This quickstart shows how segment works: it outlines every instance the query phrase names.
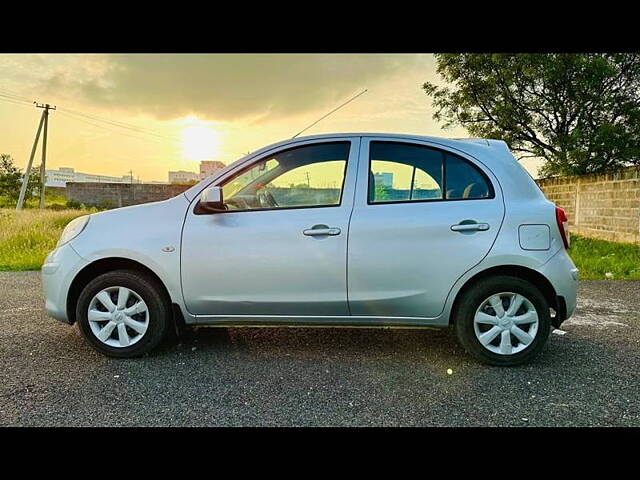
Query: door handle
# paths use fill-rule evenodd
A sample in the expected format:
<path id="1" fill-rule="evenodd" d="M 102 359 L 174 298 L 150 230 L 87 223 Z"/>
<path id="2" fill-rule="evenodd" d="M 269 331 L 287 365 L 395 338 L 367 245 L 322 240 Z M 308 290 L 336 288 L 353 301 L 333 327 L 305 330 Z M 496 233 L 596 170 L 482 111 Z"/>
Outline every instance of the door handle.
<path id="1" fill-rule="evenodd" d="M 485 231 L 489 229 L 489 224 L 485 223 L 459 223 L 451 226 L 451 231 L 458 231 L 462 232 L 469 231 Z"/>
<path id="2" fill-rule="evenodd" d="M 312 228 L 303 230 L 303 234 L 306 236 L 335 236 L 341 234 L 341 229 L 336 227 L 329 227 L 326 225 L 314 225 Z"/>

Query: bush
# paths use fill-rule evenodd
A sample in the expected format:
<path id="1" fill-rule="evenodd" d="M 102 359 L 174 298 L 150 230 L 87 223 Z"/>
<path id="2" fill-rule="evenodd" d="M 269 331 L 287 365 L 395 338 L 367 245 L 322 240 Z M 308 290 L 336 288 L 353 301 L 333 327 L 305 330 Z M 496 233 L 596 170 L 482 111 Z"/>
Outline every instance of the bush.
<path id="1" fill-rule="evenodd" d="M 81 209 L 85 206 L 79 202 L 75 200 L 67 200 L 66 204 L 66 208 L 71 209 Z"/>
<path id="2" fill-rule="evenodd" d="M 63 210 L 67 210 L 69 208 L 67 205 L 55 203 L 55 204 L 48 205 L 47 204 L 46 209 L 57 211 Z"/>

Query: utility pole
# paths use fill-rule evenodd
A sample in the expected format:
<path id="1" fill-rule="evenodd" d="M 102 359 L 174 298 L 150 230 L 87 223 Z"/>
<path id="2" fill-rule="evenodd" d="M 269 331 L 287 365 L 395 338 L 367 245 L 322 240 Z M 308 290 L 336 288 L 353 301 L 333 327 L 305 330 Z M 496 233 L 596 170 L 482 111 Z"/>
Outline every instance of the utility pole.
<path id="1" fill-rule="evenodd" d="M 42 158 L 42 162 L 40 168 L 40 178 L 41 182 L 40 197 L 40 201 L 39 208 L 44 210 L 45 204 L 45 196 L 46 166 L 47 135 L 48 129 L 48 122 L 49 110 L 55 110 L 57 106 L 52 106 L 49 104 L 39 104 L 35 103 L 37 108 L 43 108 L 44 127 L 43 136 Z"/>
<path id="2" fill-rule="evenodd" d="M 133 184 L 133 172 L 131 168 L 129 172 L 130 176 L 130 193 L 132 201 L 135 205 L 135 188 Z"/>
<path id="3" fill-rule="evenodd" d="M 49 110 L 56 110 L 56 106 L 48 104 L 40 104 L 34 102 L 37 108 L 44 108 L 40 121 L 28 163 L 23 180 L 16 210 L 22 210 L 24 203 L 24 199 L 31 171 L 32 165 L 41 131 L 44 126 L 42 154 L 42 162 L 40 168 L 40 179 L 41 183 L 39 208 L 44 209 L 45 182 L 46 168 L 46 153 Z"/>

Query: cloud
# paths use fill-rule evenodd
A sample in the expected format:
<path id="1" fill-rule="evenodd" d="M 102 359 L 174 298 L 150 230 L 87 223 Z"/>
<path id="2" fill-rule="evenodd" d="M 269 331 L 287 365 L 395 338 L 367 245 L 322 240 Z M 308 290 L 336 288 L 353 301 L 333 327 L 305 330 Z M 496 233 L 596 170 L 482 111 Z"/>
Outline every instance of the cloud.
<path id="1" fill-rule="evenodd" d="M 369 88 L 415 67 L 418 63 L 418 55 L 311 54 L 281 55 L 232 54 L 192 55 L 141 54 L 137 55 L 65 55 L 50 59 L 37 56 L 32 59 L 38 73 L 31 81 L 34 87 L 58 97 L 73 98 L 76 102 L 149 115 L 161 120 L 168 120 L 192 114 L 211 120 L 228 121 L 243 119 L 277 118 L 330 107 L 365 88 Z"/>

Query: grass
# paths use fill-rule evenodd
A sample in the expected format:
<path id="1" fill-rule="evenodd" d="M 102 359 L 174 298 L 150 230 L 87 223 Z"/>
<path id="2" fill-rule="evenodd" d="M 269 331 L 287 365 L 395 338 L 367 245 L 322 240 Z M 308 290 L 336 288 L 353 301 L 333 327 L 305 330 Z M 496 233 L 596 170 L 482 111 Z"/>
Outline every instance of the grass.
<path id="1" fill-rule="evenodd" d="M 47 254 L 54 249 L 62 231 L 68 222 L 77 217 L 92 212 L 85 210 L 48 210 L 26 209 L 18 212 L 13 209 L 0 209 L 0 271 L 40 270 Z"/>
<path id="2" fill-rule="evenodd" d="M 580 279 L 603 279 L 607 278 L 618 279 L 627 279 L 640 280 L 640 245 L 635 244 L 611 242 L 578 236 L 571 234 L 571 248 L 568 252 L 579 270 Z"/>
<path id="3" fill-rule="evenodd" d="M 48 210 L 28 209 L 18 212 L 9 208 L 0 208 L 0 271 L 39 270 L 46 256 L 54 248 L 65 225 L 74 218 L 98 210 Z M 580 279 L 640 279 L 640 245 L 611 242 L 572 235 L 569 253 L 580 272 Z"/>
<path id="4" fill-rule="evenodd" d="M 55 191 L 45 190 L 45 206 L 48 208 L 57 210 L 66 209 L 67 201 L 66 196 Z M 15 209 L 16 205 L 16 199 L 13 199 L 6 196 L 0 196 L 0 209 L 5 208 L 11 208 Z M 29 197 L 25 199 L 24 205 L 24 209 L 39 208 L 39 197 Z"/>

